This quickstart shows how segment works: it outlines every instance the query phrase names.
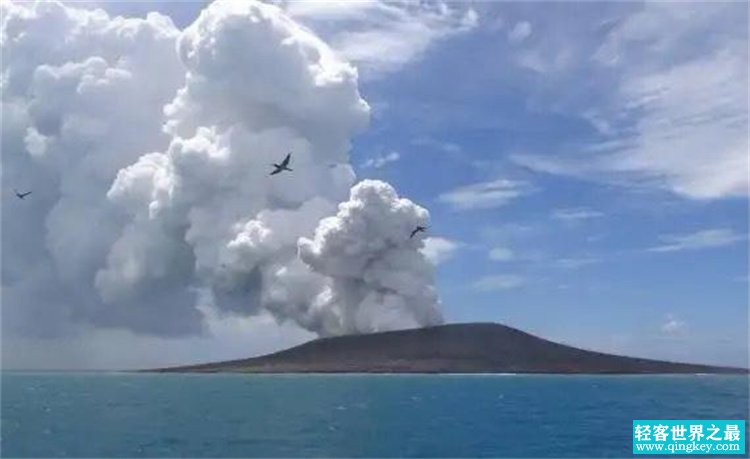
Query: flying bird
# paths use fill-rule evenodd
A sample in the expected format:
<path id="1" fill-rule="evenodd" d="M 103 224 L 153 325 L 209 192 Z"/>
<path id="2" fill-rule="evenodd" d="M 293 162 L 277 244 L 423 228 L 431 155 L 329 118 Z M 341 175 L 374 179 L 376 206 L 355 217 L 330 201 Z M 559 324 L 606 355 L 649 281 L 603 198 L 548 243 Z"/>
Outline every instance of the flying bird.
<path id="1" fill-rule="evenodd" d="M 425 226 L 418 226 L 411 232 L 410 237 L 410 239 L 414 237 L 417 233 L 421 232 L 425 232 L 427 229 L 427 227 Z"/>
<path id="2" fill-rule="evenodd" d="M 280 164 L 273 163 L 275 164 L 272 165 L 276 168 L 268 175 L 274 175 L 279 173 L 285 170 L 288 171 L 292 171 L 292 169 L 288 167 L 290 163 L 291 159 L 291 153 L 289 153 Z"/>
<path id="3" fill-rule="evenodd" d="M 17 198 L 21 199 L 25 199 L 24 198 L 32 193 L 32 191 L 24 192 L 25 193 L 20 193 L 16 190 L 14 188 L 14 192 Z"/>

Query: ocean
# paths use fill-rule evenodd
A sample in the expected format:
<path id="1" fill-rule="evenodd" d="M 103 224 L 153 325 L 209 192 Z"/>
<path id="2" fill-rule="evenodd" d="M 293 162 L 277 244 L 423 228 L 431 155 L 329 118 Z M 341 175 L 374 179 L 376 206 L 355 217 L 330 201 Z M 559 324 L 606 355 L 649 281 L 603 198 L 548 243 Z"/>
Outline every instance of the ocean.
<path id="1" fill-rule="evenodd" d="M 285 375 L 74 373 L 6 373 L 2 373 L 1 452 L 2 457 L 599 457 L 631 457 L 632 419 L 748 419 L 748 377 L 727 375 L 627 376 L 483 375 Z"/>

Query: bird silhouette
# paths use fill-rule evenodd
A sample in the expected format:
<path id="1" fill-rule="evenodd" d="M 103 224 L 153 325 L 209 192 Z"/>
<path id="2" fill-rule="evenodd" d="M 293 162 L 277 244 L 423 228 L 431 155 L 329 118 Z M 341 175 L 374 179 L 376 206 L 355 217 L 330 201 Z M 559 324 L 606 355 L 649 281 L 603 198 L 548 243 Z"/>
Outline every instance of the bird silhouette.
<path id="1" fill-rule="evenodd" d="M 32 191 L 21 193 L 14 189 L 15 196 L 18 198 L 23 200 L 24 198 L 32 193 Z"/>
<path id="2" fill-rule="evenodd" d="M 290 163 L 291 159 L 291 153 L 289 153 L 280 164 L 273 163 L 275 164 L 272 165 L 276 168 L 268 175 L 275 175 L 285 170 L 290 171 L 291 173 L 292 169 L 288 167 Z"/>
<path id="3" fill-rule="evenodd" d="M 419 225 L 411 232 L 410 237 L 410 239 L 414 237 L 417 233 L 426 231 L 428 227 L 424 226 L 419 226 Z"/>

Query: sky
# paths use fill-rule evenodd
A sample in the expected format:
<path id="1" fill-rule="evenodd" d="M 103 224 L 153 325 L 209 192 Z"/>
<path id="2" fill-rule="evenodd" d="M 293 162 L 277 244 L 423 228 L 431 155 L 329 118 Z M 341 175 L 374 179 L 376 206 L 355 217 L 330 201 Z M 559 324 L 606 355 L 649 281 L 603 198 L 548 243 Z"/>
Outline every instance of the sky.
<path id="1" fill-rule="evenodd" d="M 356 90 L 370 108 L 367 127 L 349 121 L 361 115 L 356 95 L 323 95 L 320 107 L 311 95 L 310 109 L 322 124 L 309 123 L 303 128 L 336 131 L 322 139 L 310 133 L 305 139 L 340 153 L 310 158 L 337 163 L 348 151 L 356 180 L 372 179 L 387 183 L 414 203 L 408 218 L 419 218 L 428 209 L 430 226 L 421 251 L 434 267 L 434 288 L 444 322 L 500 322 L 555 341 L 607 352 L 680 361 L 748 366 L 748 7 L 740 2 L 598 2 L 570 3 L 460 2 L 423 4 L 275 2 L 286 17 L 320 39 L 341 59 L 356 68 Z M 93 314 L 95 326 L 74 325 L 71 332 L 21 333 L 5 323 L 16 296 L 3 295 L 3 364 L 10 368 L 123 368 L 244 357 L 290 346 L 326 332 L 326 316 L 287 320 L 279 326 L 280 311 L 267 305 L 243 318 L 219 314 L 200 335 L 164 333 L 147 308 L 136 318 Z M 111 16 L 143 17 L 154 10 L 172 19 L 174 30 L 164 25 L 165 57 L 172 37 L 192 24 L 207 4 L 167 2 L 68 3 L 66 8 L 103 8 Z M 206 89 L 219 92 L 226 86 L 201 86 L 188 78 L 186 93 L 168 122 L 173 124 L 170 152 L 189 124 L 221 126 L 218 102 L 202 100 Z M 7 250 L 22 234 L 5 223 L 22 204 L 8 190 L 28 165 L 7 167 L 12 149 L 5 145 L 3 200 L 3 292 L 14 277 L 6 268 L 38 249 Z M 336 268 L 348 260 L 324 234 L 316 232 L 305 260 L 319 275 L 337 278 Z M 212 27 L 209 21 L 188 38 L 183 55 L 196 75 L 203 69 L 201 34 Z M 371 199 L 397 206 L 384 187 L 375 195 L 364 189 L 348 198 L 352 210 Z M 155 109 L 138 117 L 157 116 L 174 95 L 170 86 L 147 99 Z M 158 81 L 183 78 L 176 57 L 174 65 L 155 59 L 143 65 L 162 66 Z M 110 271 L 97 277 L 99 293 L 115 295 L 120 287 L 108 277 L 118 253 L 109 253 Z M 154 130 L 154 141 L 132 146 L 137 154 L 160 150 L 160 119 L 143 125 Z M 119 171 L 116 183 L 124 182 L 121 205 L 128 208 L 140 193 Z M 282 87 L 297 66 L 268 58 Z M 29 103 L 29 113 L 47 123 L 45 113 L 64 112 L 65 101 L 46 108 Z M 231 70 L 242 66 L 244 47 L 231 48 Z M 421 279 L 424 271 L 414 256 L 403 268 Z M 135 216 L 130 224 L 136 233 L 152 231 Z M 105 176 L 100 190 L 110 198 L 112 177 Z M 54 229 L 54 211 L 37 218 Z M 332 67 L 344 81 L 352 76 L 346 68 Z M 289 126 L 309 111 L 291 111 Z M 370 330 L 356 321 L 345 332 Z M 15 60 L 2 70 L 26 69 Z M 23 135 L 31 157 L 36 143 Z M 79 173 L 59 165 L 60 176 Z M 144 84 L 152 85 L 154 75 L 143 72 Z M 63 209 L 75 215 L 80 200 Z M 80 167 L 97 167 L 95 161 L 81 161 Z M 314 195 L 329 198 L 324 185 Z M 73 242 L 62 237 L 60 252 Z M 32 183 L 36 187 L 46 176 L 40 173 Z M 84 57 L 71 51 L 70 63 Z M 331 191 L 331 201 L 347 194 Z M 338 214 L 342 228 L 349 215 Z M 346 227 L 331 237 L 346 237 Z M 61 257 L 75 266 L 76 256 Z M 84 308 L 68 315 L 86 315 Z"/>

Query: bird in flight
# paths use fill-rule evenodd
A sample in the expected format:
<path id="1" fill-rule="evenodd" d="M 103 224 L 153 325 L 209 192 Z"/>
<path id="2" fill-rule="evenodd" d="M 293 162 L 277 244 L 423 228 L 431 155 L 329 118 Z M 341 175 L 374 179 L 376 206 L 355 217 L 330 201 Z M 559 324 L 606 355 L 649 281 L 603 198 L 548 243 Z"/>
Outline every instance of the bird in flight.
<path id="1" fill-rule="evenodd" d="M 273 163 L 275 164 L 272 165 L 276 168 L 268 175 L 274 175 L 279 173 L 285 170 L 288 171 L 292 171 L 292 169 L 288 167 L 290 163 L 291 159 L 291 153 L 289 153 L 280 164 Z"/>
<path id="2" fill-rule="evenodd" d="M 411 232 L 410 237 L 410 239 L 414 237 L 417 233 L 421 232 L 425 232 L 427 229 L 427 227 L 425 226 L 418 226 Z"/>
<path id="3" fill-rule="evenodd" d="M 14 192 L 17 198 L 21 199 L 25 199 L 24 198 L 32 193 L 32 191 L 24 192 L 25 193 L 20 193 L 16 190 L 14 188 Z"/>

